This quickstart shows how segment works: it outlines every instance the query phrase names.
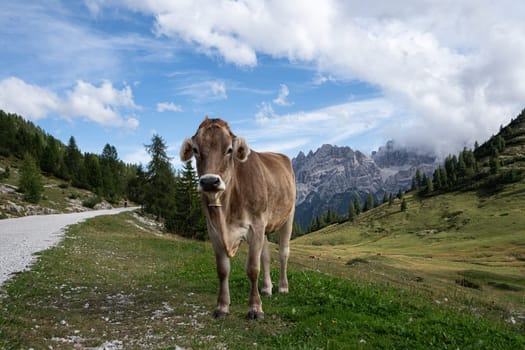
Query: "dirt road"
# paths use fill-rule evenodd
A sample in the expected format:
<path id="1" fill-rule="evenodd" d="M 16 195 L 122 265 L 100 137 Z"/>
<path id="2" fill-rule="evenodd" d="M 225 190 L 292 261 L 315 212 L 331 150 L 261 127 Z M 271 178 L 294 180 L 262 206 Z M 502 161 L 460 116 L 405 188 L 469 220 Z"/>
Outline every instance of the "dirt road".
<path id="1" fill-rule="evenodd" d="M 4 283 L 9 278 L 12 273 L 24 270 L 27 267 L 34 261 L 34 253 L 47 249 L 58 243 L 62 237 L 65 228 L 70 225 L 78 223 L 86 219 L 101 215 L 112 215 L 136 209 L 134 206 L 127 208 L 122 208 L 103 210 L 99 210 L 76 213 L 45 215 L 29 216 L 18 218 L 0 220 L 0 285 Z"/>

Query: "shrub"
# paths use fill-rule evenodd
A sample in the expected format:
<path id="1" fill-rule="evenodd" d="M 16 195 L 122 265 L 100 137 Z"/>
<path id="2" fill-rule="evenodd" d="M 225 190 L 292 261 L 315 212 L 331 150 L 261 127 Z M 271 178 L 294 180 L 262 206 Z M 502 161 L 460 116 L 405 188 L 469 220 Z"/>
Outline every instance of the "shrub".
<path id="1" fill-rule="evenodd" d="M 97 196 L 92 196 L 94 197 L 90 197 L 82 201 L 82 205 L 85 207 L 93 209 L 97 204 L 101 203 L 101 198 Z"/>

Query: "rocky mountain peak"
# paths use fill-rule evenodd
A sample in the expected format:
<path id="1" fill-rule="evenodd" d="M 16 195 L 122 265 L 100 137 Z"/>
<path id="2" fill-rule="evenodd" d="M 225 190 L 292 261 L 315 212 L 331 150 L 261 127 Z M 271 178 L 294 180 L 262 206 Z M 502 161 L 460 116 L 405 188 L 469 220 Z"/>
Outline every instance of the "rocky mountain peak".
<path id="1" fill-rule="evenodd" d="M 405 147 L 398 145 L 394 140 L 389 140 L 386 145 L 379 147 L 378 151 L 373 151 L 371 156 L 378 166 L 382 168 L 397 166 L 417 166 L 421 164 L 430 164 L 435 162 L 437 157 L 434 154 L 413 148 Z"/>
<path id="2" fill-rule="evenodd" d="M 313 216 L 317 216 L 330 208 L 342 214 L 346 213 L 349 201 L 356 196 L 360 197 L 363 204 L 368 193 L 372 193 L 379 202 L 385 192 L 395 193 L 401 188 L 405 190 L 410 187 L 412 178 L 418 168 L 427 173 L 431 173 L 436 166 L 436 157 L 398 146 L 394 141 L 389 141 L 386 145 L 381 147 L 370 157 L 363 153 L 346 146 L 341 147 L 328 144 L 323 145 L 315 151 L 309 151 L 306 156 L 302 151 L 291 161 L 295 172 L 297 189 L 296 212 L 296 218 L 304 227 L 308 224 Z"/>

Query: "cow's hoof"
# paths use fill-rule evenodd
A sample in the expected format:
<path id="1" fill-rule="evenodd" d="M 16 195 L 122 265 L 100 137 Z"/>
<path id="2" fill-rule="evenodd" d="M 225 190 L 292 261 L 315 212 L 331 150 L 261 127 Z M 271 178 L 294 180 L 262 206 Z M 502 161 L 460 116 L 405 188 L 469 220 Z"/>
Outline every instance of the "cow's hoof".
<path id="1" fill-rule="evenodd" d="M 289 290 L 288 287 L 279 287 L 279 293 L 285 295 L 289 294 Z"/>
<path id="2" fill-rule="evenodd" d="M 272 288 L 262 288 L 261 290 L 261 294 L 265 296 L 272 296 Z"/>
<path id="3" fill-rule="evenodd" d="M 258 312 L 251 310 L 253 311 L 249 311 L 247 318 L 250 320 L 258 320 L 256 321 L 264 320 L 264 313 L 262 312 Z"/>
<path id="4" fill-rule="evenodd" d="M 213 317 L 216 319 L 220 319 L 225 318 L 229 315 L 229 313 L 219 310 L 215 310 L 213 313 Z"/>

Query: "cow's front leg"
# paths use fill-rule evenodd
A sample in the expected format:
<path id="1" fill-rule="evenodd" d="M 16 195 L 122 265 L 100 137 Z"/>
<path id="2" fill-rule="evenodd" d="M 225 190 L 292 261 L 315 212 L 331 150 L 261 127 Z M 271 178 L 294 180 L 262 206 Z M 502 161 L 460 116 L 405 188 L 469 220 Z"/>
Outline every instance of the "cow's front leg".
<path id="1" fill-rule="evenodd" d="M 258 289 L 258 280 L 260 268 L 261 255 L 264 243 L 264 235 L 254 237 L 251 241 L 248 242 L 249 246 L 249 250 L 246 267 L 246 271 L 251 285 L 249 300 L 250 309 L 248 313 L 248 319 L 260 320 L 264 319 L 264 313 L 262 309 L 262 303 Z"/>
<path id="2" fill-rule="evenodd" d="M 229 313 L 230 298 L 229 287 L 230 259 L 224 252 L 223 252 L 216 252 L 216 260 L 217 272 L 220 284 L 219 288 L 219 292 L 216 311 L 215 309 L 213 316 L 216 318 L 221 318 L 227 316 Z"/>

